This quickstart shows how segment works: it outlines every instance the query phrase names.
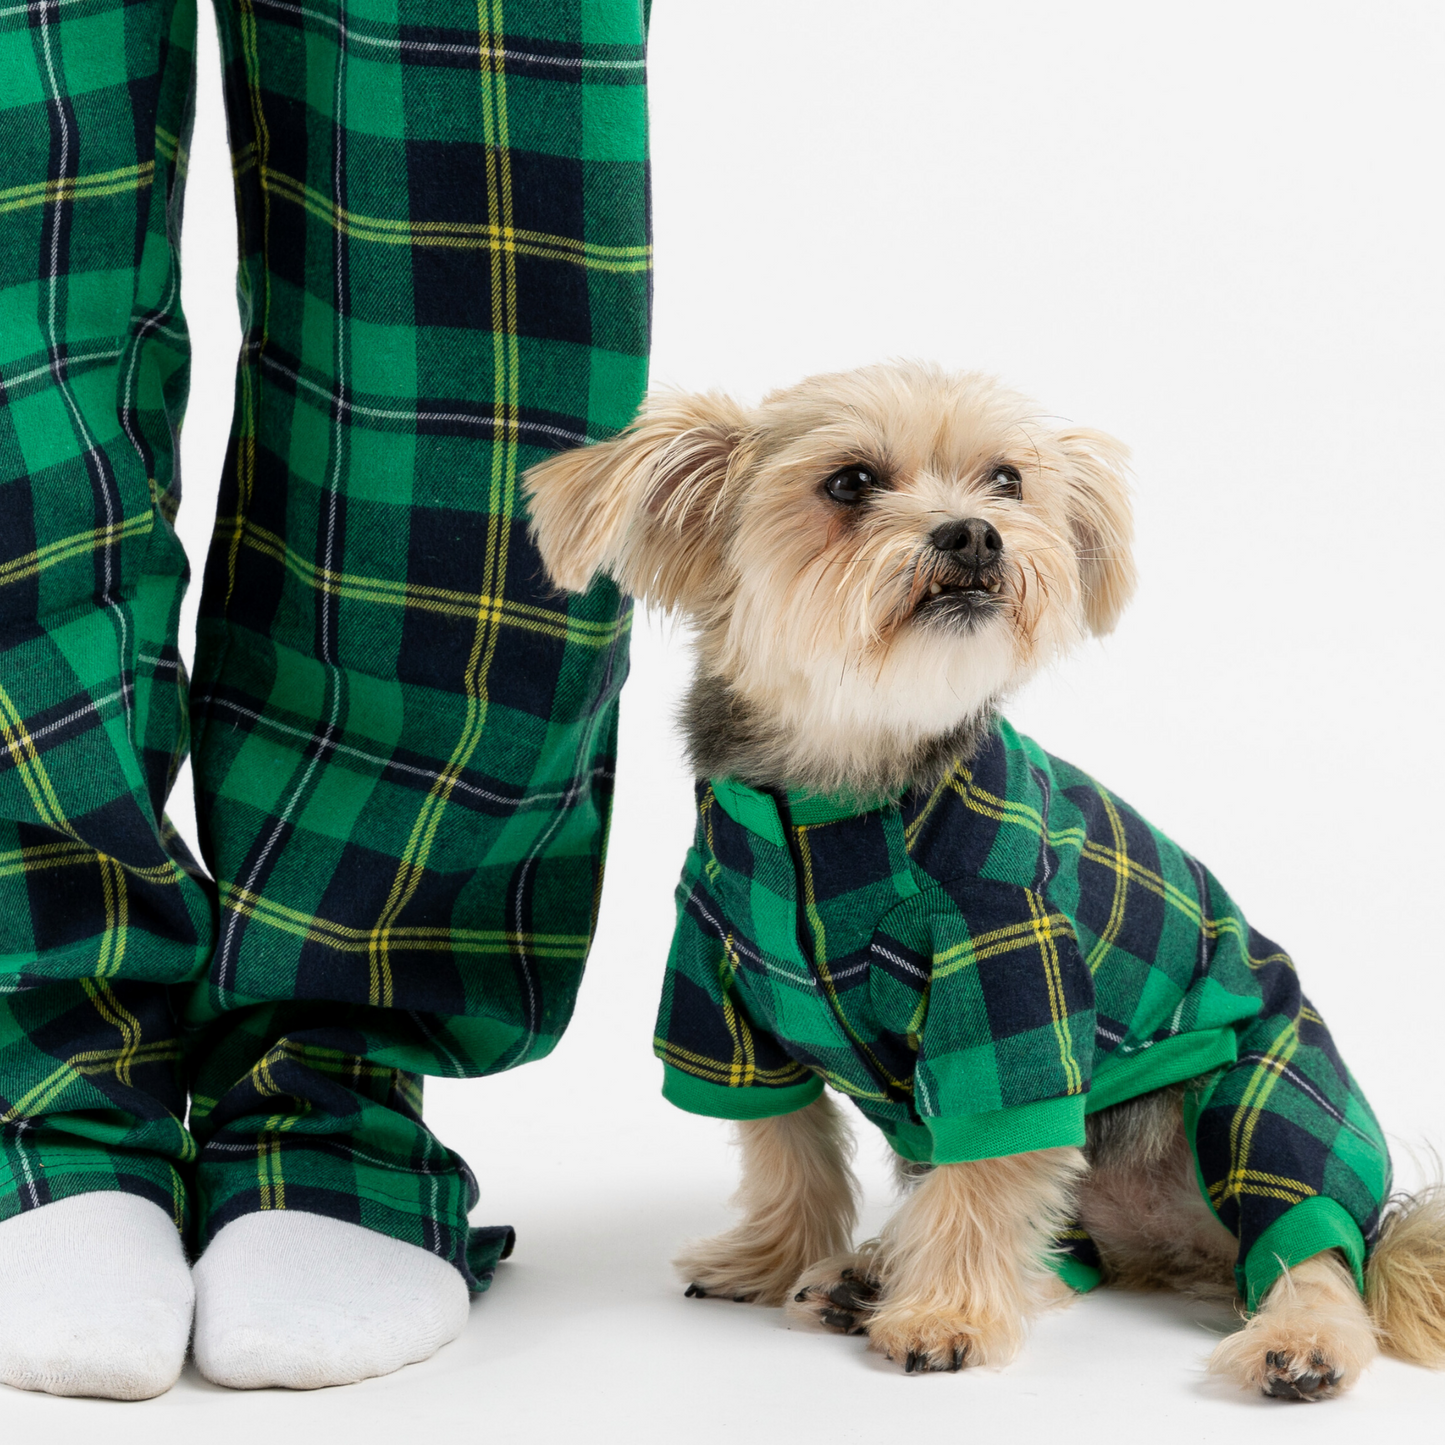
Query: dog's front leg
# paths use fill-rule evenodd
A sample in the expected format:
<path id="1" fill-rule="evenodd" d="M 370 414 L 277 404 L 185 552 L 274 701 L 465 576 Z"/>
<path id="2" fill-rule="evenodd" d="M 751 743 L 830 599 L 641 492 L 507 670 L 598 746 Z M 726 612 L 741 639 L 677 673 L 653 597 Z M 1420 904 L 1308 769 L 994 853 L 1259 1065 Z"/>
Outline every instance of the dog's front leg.
<path id="1" fill-rule="evenodd" d="M 818 1260 L 849 1248 L 857 1211 L 857 1185 L 849 1164 L 853 1141 L 842 1116 L 830 1099 L 822 1096 L 805 1108 L 789 1115 L 737 1124 L 743 1164 L 742 1182 L 733 1202 L 742 1208 L 745 1217 L 734 1229 L 690 1247 L 674 1262 L 694 1295 L 714 1295 L 771 1305 L 781 1304 L 799 1273 Z"/>
<path id="2" fill-rule="evenodd" d="M 866 1327 L 872 1347 L 914 1371 L 956 1370 L 966 1365 L 1004 1363 L 1018 1351 L 1031 1316 L 1068 1298 L 1068 1291 L 1046 1263 L 1052 1242 L 1072 1217 L 1076 1183 L 1086 1167 L 1080 1149 L 1058 1148 L 996 1159 L 938 1166 L 926 1176 L 884 1229 L 876 1262 L 883 1294 Z"/>

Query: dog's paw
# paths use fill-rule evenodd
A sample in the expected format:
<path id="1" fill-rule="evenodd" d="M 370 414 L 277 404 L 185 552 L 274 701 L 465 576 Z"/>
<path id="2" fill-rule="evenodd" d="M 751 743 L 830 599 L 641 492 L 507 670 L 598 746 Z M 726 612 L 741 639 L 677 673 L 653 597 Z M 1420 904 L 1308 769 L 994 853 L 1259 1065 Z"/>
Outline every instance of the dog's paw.
<path id="1" fill-rule="evenodd" d="M 1352 1385 L 1356 1371 L 1351 1368 L 1347 1350 L 1337 1350 L 1308 1322 L 1278 1321 L 1257 1317 L 1250 1324 L 1221 1343 L 1210 1362 L 1210 1370 L 1233 1379 L 1242 1388 L 1257 1391 L 1270 1398 L 1293 1401 L 1319 1401 L 1333 1397 Z"/>
<path id="2" fill-rule="evenodd" d="M 904 1311 L 884 1307 L 867 1325 L 870 1347 L 903 1366 L 905 1373 L 952 1372 L 999 1357 L 1000 1351 L 966 1314 L 954 1311 Z"/>
<path id="3" fill-rule="evenodd" d="M 794 1317 L 843 1334 L 858 1335 L 866 1332 L 869 1319 L 876 1307 L 881 1288 L 879 1280 L 869 1273 L 865 1262 L 860 1261 L 828 1269 L 828 1262 L 808 1272 L 799 1280 L 787 1308 L 788 1313 Z"/>
<path id="4" fill-rule="evenodd" d="M 777 1249 L 742 1230 L 736 1230 L 696 1243 L 673 1263 L 686 1284 L 685 1295 L 689 1298 L 722 1298 L 738 1302 L 777 1305 L 783 1303 L 798 1265 Z"/>
<path id="5" fill-rule="evenodd" d="M 1324 1351 L 1316 1348 L 1303 1357 L 1284 1351 L 1270 1351 L 1266 1353 L 1262 1389 L 1264 1394 L 1273 1398 L 1304 1401 L 1328 1398 L 1337 1392 L 1344 1379 L 1344 1372 Z"/>

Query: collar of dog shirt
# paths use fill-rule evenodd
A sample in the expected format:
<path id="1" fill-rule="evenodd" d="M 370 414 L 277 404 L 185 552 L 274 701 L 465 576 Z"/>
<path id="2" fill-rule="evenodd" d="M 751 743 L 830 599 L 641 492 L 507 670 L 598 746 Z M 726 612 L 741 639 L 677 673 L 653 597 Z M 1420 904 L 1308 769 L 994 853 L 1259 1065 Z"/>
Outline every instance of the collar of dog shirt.
<path id="1" fill-rule="evenodd" d="M 733 780 L 712 778 L 708 780 L 719 805 L 739 825 L 780 847 L 786 847 L 786 834 L 776 795 Z M 790 790 L 783 799 L 786 813 L 794 826 L 813 826 L 842 821 L 898 804 L 898 797 L 860 799 L 844 794 L 824 794 Z"/>

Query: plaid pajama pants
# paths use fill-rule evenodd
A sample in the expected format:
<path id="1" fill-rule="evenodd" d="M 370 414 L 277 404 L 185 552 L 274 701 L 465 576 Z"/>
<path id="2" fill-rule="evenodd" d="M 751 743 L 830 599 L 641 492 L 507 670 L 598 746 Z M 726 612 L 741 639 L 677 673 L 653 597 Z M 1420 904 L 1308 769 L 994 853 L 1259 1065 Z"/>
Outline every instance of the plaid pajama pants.
<path id="1" fill-rule="evenodd" d="M 545 1055 L 566 1027 L 596 917 L 629 612 L 606 583 L 580 599 L 552 595 L 525 532 L 517 475 L 553 449 L 609 434 L 631 420 L 645 383 L 650 288 L 642 0 L 217 0 L 237 201 L 243 334 L 232 435 L 202 596 L 194 681 L 187 681 L 175 635 L 188 566 L 172 526 L 179 498 L 176 445 L 189 374 L 177 268 L 183 182 L 194 89 L 195 0 L 0 0 L 0 1144 L 0 1218 L 76 1193 L 115 1188 L 155 1200 L 199 1248 L 224 1222 L 259 1209 L 298 1208 L 352 1221 L 437 1252 L 483 1288 L 507 1231 L 467 1231 L 477 1188 L 465 1164 L 423 1126 L 420 1075 L 483 1075 Z M 189 746 L 207 872 L 189 855 L 162 809 Z"/>

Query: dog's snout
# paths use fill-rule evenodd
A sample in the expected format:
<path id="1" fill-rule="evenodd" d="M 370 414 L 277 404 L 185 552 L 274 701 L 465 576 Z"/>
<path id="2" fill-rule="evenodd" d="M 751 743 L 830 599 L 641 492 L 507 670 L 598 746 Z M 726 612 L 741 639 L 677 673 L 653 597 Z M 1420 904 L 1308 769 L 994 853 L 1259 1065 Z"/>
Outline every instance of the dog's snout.
<path id="1" fill-rule="evenodd" d="M 932 532 L 930 539 L 934 547 L 949 554 L 960 563 L 976 568 L 987 566 L 997 560 L 1003 549 L 1002 539 L 996 529 L 984 519 L 974 517 L 941 525 Z"/>

